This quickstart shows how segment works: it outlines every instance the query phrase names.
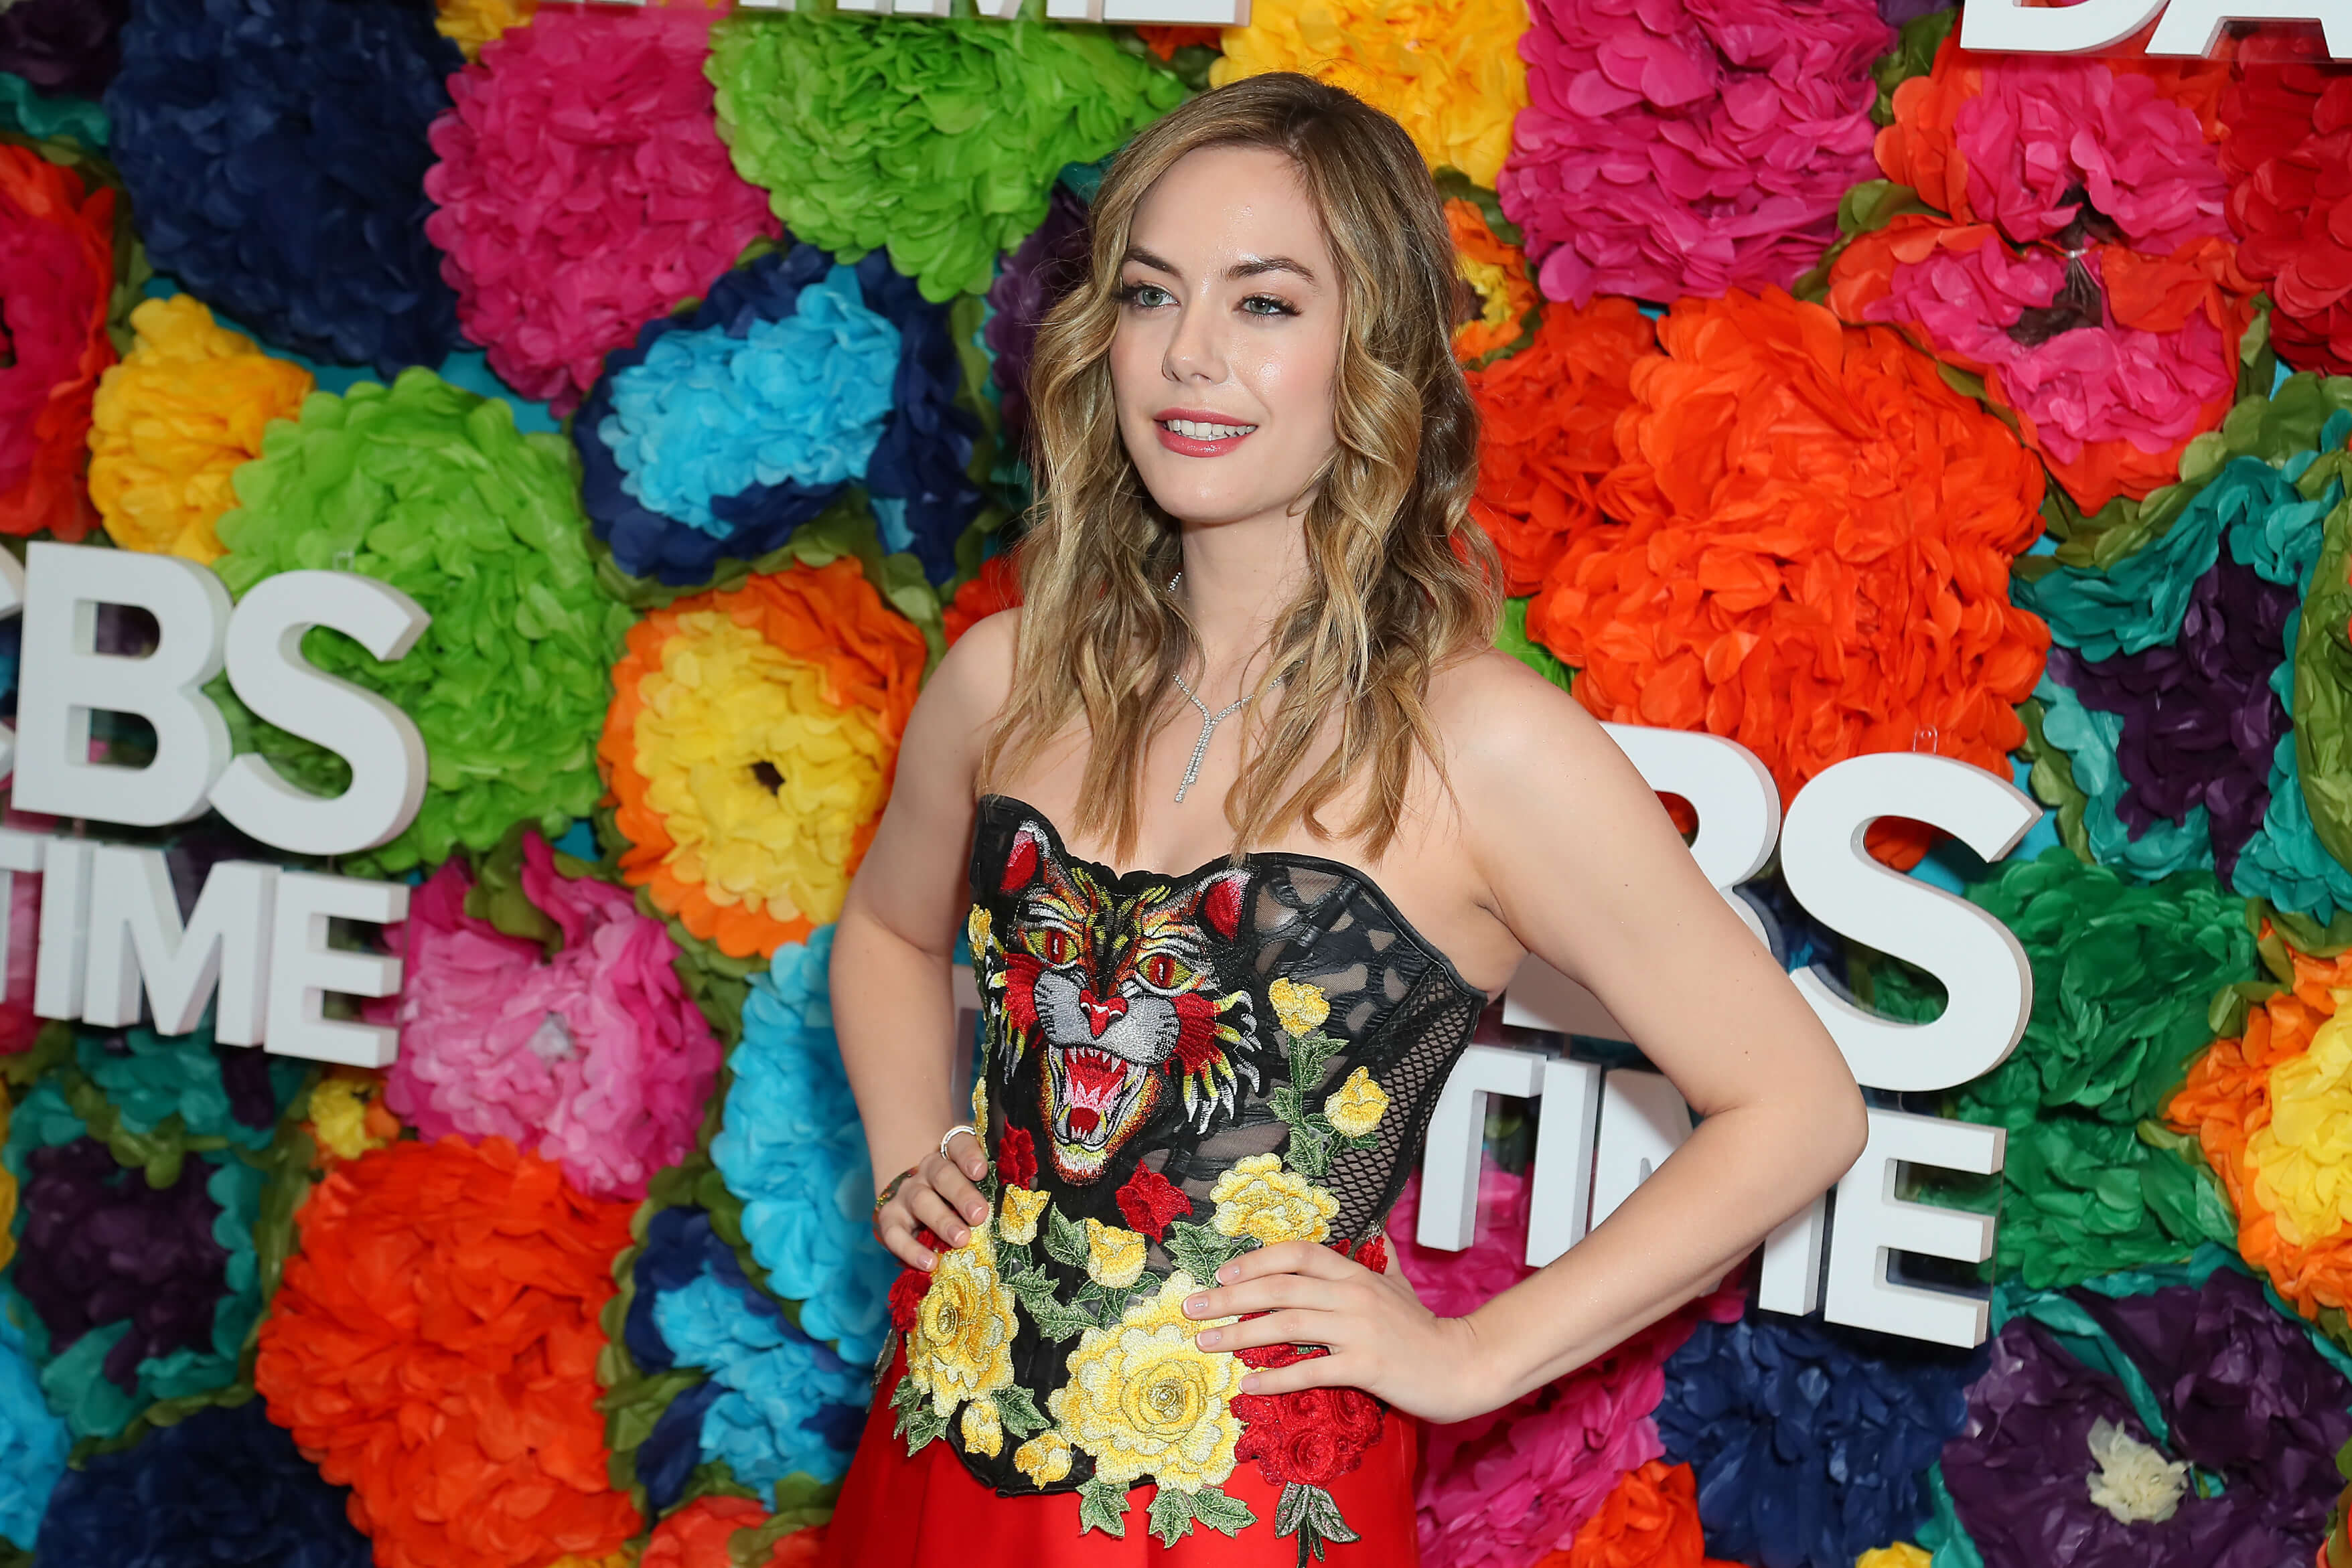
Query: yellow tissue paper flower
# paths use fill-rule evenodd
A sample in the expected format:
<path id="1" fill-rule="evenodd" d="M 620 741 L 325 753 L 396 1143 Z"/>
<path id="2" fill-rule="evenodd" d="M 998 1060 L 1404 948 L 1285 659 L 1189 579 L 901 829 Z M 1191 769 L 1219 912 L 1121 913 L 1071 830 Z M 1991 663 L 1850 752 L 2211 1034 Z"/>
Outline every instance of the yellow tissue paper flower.
<path id="1" fill-rule="evenodd" d="M 1528 103 L 1526 68 L 1517 47 L 1528 24 L 1525 0 L 1254 0 L 1251 25 L 1222 31 L 1223 56 L 1210 68 L 1213 87 L 1269 71 L 1297 70 L 1341 88 L 1391 114 L 1405 127 L 1432 168 L 1456 167 L 1478 185 L 1492 188 L 1507 154 L 1515 113 Z"/>
<path id="2" fill-rule="evenodd" d="M 1000 1415 L 992 1400 L 982 1397 L 965 1405 L 961 1419 L 961 1437 L 967 1449 L 993 1458 L 1001 1453 L 1003 1438 Z"/>
<path id="3" fill-rule="evenodd" d="M 214 524 L 236 503 L 229 476 L 260 454 L 263 431 L 273 420 L 295 417 L 316 383 L 307 369 L 264 353 L 249 338 L 217 326 L 207 308 L 193 296 L 144 300 L 130 315 L 137 342 L 129 355 L 103 373 L 95 395 L 90 430 L 89 492 L 109 536 L 122 548 L 179 556 L 207 565 L 224 553 Z"/>
<path id="4" fill-rule="evenodd" d="M 1220 1176 L 1208 1197 L 1216 1207 L 1212 1224 L 1217 1231 L 1230 1237 L 1254 1239 L 1265 1246 L 1290 1240 L 1324 1241 L 1329 1234 L 1328 1221 L 1338 1214 L 1338 1198 L 1297 1174 L 1282 1169 L 1279 1155 L 1267 1154 L 1244 1157 Z"/>
<path id="5" fill-rule="evenodd" d="M 1284 1030 L 1294 1037 L 1304 1036 L 1321 1025 L 1328 1018 L 1329 1011 L 1328 1002 L 1322 988 L 1308 982 L 1295 982 L 1286 977 L 1277 977 L 1268 987 L 1269 999 Z"/>
<path id="6" fill-rule="evenodd" d="M 322 1079 L 311 1091 L 309 1105 L 314 1137 L 319 1144 L 340 1159 L 354 1160 L 372 1149 L 386 1146 L 392 1139 L 370 1134 L 367 1124 L 372 1094 L 381 1088 L 381 1080 L 339 1074 Z"/>
<path id="7" fill-rule="evenodd" d="M 436 26 L 439 32 L 457 42 L 469 62 L 478 59 L 485 45 L 509 28 L 527 24 L 535 14 L 540 0 L 438 0 Z"/>
<path id="8" fill-rule="evenodd" d="M 2308 1246 L 2352 1225 L 2352 1013 L 2345 1005 L 2352 992 L 2336 991 L 2337 1011 L 2317 1029 L 2305 1053 L 2275 1064 L 2270 1074 L 2271 1122 L 2250 1135 L 2246 1155 L 2255 1169 L 2255 1190 L 2273 1213 L 2281 1236 L 2293 1245 Z"/>
<path id="9" fill-rule="evenodd" d="M 1049 1194 L 1015 1186 L 1007 1186 L 1002 1194 L 996 1230 L 1006 1241 L 1025 1245 L 1034 1240 L 1038 1222 L 1049 1200 Z"/>
<path id="10" fill-rule="evenodd" d="M 982 1398 L 1013 1382 L 1010 1349 L 1016 1328 L 1013 1299 L 996 1272 L 992 1246 L 984 1228 L 967 1245 L 943 1251 L 923 1296 L 908 1346 L 908 1376 L 930 1397 L 934 1413 L 945 1418 L 964 1400 Z"/>
<path id="11" fill-rule="evenodd" d="M 1072 1467 L 1072 1448 L 1058 1433 L 1048 1431 L 1040 1434 L 1021 1446 L 1014 1454 L 1014 1466 L 1042 1489 L 1066 1477 Z"/>
<path id="12" fill-rule="evenodd" d="M 1875 1548 L 1863 1552 L 1856 1560 L 1855 1568 L 1930 1568 L 1931 1557 L 1924 1549 L 1909 1542 L 1898 1542 L 1885 1547 Z"/>
<path id="13" fill-rule="evenodd" d="M 1370 1134 L 1378 1124 L 1389 1104 L 1389 1097 L 1364 1067 L 1359 1066 L 1325 1102 L 1324 1112 L 1332 1127 L 1344 1136 L 1356 1137 Z"/>
<path id="14" fill-rule="evenodd" d="M 1139 1233 L 1121 1228 L 1107 1226 L 1089 1217 L 1085 1220 L 1088 1246 L 1087 1272 L 1094 1281 L 1111 1289 L 1123 1289 L 1135 1283 L 1141 1275 L 1146 1259 L 1146 1240 Z"/>
<path id="15" fill-rule="evenodd" d="M 1235 1355 L 1202 1351 L 1194 1342 L 1202 1330 L 1236 1321 L 1231 1317 L 1195 1321 L 1184 1316 L 1181 1302 L 1200 1287 L 1181 1270 L 1153 1297 L 1132 1304 L 1117 1326 L 1087 1329 L 1068 1360 L 1069 1381 L 1048 1396 L 1050 1411 L 1060 1430 L 1094 1458 L 1097 1478 L 1123 1484 L 1149 1476 L 1160 1486 L 1192 1492 L 1223 1481 L 1233 1470 L 1242 1425 L 1231 1407 L 1249 1367 Z"/>
<path id="16" fill-rule="evenodd" d="M 848 888 L 858 832 L 878 813 L 888 789 L 893 750 L 866 711 L 830 701 L 822 670 L 795 659 L 734 618 L 715 610 L 679 616 L 679 631 L 663 648 L 661 670 L 646 674 L 640 688 L 646 710 L 635 727 L 635 765 L 648 783 L 647 803 L 663 816 L 676 846 L 670 862 L 679 879 L 698 884 L 713 904 L 754 906 L 776 920 L 827 924 L 837 916 Z"/>

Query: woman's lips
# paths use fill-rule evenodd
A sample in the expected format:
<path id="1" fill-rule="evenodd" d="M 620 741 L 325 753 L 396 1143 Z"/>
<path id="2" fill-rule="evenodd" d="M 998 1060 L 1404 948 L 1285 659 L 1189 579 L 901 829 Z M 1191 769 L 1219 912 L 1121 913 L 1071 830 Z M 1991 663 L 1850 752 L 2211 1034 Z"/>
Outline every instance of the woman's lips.
<path id="1" fill-rule="evenodd" d="M 1166 449 L 1182 455 L 1202 457 L 1213 457 L 1231 453 L 1255 431 L 1249 430 L 1238 434 L 1211 439 L 1202 439 L 1179 434 L 1161 422 L 1154 421 L 1160 444 Z"/>

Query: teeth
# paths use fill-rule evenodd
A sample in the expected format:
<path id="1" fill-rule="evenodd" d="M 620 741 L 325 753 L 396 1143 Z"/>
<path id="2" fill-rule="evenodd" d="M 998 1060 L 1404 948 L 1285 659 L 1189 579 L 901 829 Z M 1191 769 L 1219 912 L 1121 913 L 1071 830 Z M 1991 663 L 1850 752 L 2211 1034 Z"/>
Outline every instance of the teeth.
<path id="1" fill-rule="evenodd" d="M 1255 430 L 1255 425 L 1241 425 L 1209 423 L 1186 420 L 1171 420 L 1164 422 L 1167 427 L 1175 433 L 1193 439 L 1211 440 L 1244 434 Z"/>

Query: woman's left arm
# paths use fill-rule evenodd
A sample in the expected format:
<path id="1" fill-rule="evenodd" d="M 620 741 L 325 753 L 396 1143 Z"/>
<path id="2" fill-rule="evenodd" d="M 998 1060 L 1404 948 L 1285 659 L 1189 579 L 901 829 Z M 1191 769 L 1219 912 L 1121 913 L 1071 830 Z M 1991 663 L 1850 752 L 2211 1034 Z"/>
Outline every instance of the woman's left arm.
<path id="1" fill-rule="evenodd" d="M 1255 1393 L 1331 1384 L 1362 1386 L 1418 1416 L 1447 1422 L 1495 1408 L 1580 1366 L 1714 1286 L 1774 1228 L 1837 1180 L 1860 1154 L 1866 1130 L 1864 1102 L 1836 1046 L 1776 960 L 1706 882 L 1649 785 L 1582 707 L 1517 664 L 1488 658 L 1454 681 L 1444 716 L 1461 845 L 1486 884 L 1485 903 L 1526 948 L 1591 989 L 1702 1118 L 1690 1137 L 1612 1215 L 1559 1259 L 1463 1319 L 1430 1315 L 1395 1279 L 1375 1275 L 1321 1248 L 1293 1242 L 1248 1253 L 1228 1265 L 1195 1315 L 1271 1312 L 1217 1331 L 1214 1349 L 1286 1342 L 1330 1343 L 1332 1354 L 1254 1374 Z"/>

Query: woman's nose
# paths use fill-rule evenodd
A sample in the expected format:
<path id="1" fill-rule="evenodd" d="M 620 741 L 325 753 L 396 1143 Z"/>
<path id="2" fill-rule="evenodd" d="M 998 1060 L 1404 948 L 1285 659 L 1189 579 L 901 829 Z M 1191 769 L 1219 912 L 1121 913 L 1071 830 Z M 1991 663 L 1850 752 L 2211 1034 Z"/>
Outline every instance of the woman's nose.
<path id="1" fill-rule="evenodd" d="M 1191 301 L 1181 308 L 1173 327 L 1165 356 L 1165 368 L 1171 380 L 1202 379 L 1213 382 L 1223 380 L 1225 372 L 1222 316 L 1214 307 L 1203 301 Z"/>

